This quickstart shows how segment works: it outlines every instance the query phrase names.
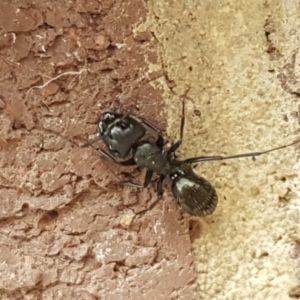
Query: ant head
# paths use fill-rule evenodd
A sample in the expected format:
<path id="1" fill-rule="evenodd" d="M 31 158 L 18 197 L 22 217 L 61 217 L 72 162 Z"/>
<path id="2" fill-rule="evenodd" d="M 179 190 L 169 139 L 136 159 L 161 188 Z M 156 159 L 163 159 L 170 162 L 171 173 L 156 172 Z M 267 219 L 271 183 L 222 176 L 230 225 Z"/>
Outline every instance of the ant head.
<path id="1" fill-rule="evenodd" d="M 124 158 L 129 155 L 130 151 L 135 143 L 144 136 L 146 131 L 142 124 L 133 117 L 127 114 L 123 114 L 111 112 L 105 112 L 102 117 L 98 123 L 98 127 L 100 135 L 102 139 L 107 146 L 109 150 L 113 156 L 118 156 Z"/>
<path id="2" fill-rule="evenodd" d="M 102 116 L 101 118 L 98 122 L 98 126 L 99 132 L 101 136 L 105 135 L 109 129 L 115 122 L 116 120 L 121 119 L 122 119 L 122 115 L 118 113 L 109 112 L 105 112 Z"/>

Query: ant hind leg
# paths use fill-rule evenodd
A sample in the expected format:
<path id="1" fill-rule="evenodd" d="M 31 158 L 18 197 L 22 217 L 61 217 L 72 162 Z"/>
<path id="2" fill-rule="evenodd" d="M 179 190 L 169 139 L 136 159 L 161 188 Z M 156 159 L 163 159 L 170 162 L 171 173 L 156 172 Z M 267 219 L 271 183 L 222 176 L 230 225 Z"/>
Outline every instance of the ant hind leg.
<path id="1" fill-rule="evenodd" d="M 146 188 L 150 183 L 152 178 L 153 172 L 149 170 L 148 169 L 145 177 L 144 184 L 140 184 L 129 181 L 122 181 L 121 184 L 128 186 L 134 187 L 137 188 Z"/>

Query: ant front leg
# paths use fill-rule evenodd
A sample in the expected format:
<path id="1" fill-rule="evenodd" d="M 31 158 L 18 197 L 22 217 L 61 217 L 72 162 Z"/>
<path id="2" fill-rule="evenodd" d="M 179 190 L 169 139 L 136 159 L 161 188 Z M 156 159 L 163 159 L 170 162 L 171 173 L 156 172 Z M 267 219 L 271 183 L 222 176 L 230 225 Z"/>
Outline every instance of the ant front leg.
<path id="1" fill-rule="evenodd" d="M 92 140 L 87 142 L 81 147 L 85 147 L 90 146 L 95 150 L 99 153 L 98 154 L 108 159 L 116 164 L 124 166 L 131 166 L 136 165 L 136 164 L 133 158 L 128 159 L 128 160 L 118 162 L 112 155 L 101 149 L 97 149 L 97 148 L 93 146 L 93 143 L 97 140 Z"/>
<path id="2" fill-rule="evenodd" d="M 129 160 L 122 161 L 118 162 L 120 161 L 115 160 L 115 158 L 111 155 L 103 150 L 99 149 L 97 149 L 97 150 L 100 155 L 105 157 L 111 161 L 119 165 L 124 166 L 131 166 L 136 165 L 136 164 L 133 158 L 127 159 Z"/>

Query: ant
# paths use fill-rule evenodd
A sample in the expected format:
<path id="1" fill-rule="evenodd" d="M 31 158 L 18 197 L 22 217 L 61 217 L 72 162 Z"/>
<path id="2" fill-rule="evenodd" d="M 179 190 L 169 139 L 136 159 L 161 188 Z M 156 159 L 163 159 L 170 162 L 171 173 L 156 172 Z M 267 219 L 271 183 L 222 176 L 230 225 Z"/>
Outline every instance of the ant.
<path id="1" fill-rule="evenodd" d="M 299 140 L 295 142 L 260 152 L 253 152 L 227 156 L 200 156 L 181 160 L 177 159 L 176 152 L 182 143 L 185 119 L 185 104 L 183 100 L 180 133 L 180 139 L 169 147 L 165 147 L 165 141 L 161 131 L 146 119 L 130 114 L 126 114 L 111 112 L 105 112 L 98 122 L 98 128 L 100 137 L 107 146 L 109 153 L 97 148 L 97 150 L 101 155 L 122 166 L 131 166 L 135 165 L 147 169 L 144 183 L 140 184 L 129 181 L 121 182 L 125 185 L 138 188 L 145 188 L 150 184 L 153 173 L 159 174 L 159 179 L 157 185 L 157 194 L 160 199 L 163 192 L 163 184 L 166 178 L 171 180 L 171 189 L 176 202 L 186 213 L 196 216 L 203 216 L 212 214 L 216 207 L 218 202 L 218 197 L 215 188 L 205 179 L 195 174 L 192 168 L 192 164 L 207 161 L 224 160 L 245 157 L 255 157 L 294 145 L 300 142 Z M 154 143 L 146 139 L 142 140 L 146 133 L 146 126 L 156 132 L 158 136 Z M 92 145 L 96 140 L 85 143 L 85 146 Z M 122 161 L 117 161 L 114 157 L 119 157 L 123 159 L 128 158 Z"/>

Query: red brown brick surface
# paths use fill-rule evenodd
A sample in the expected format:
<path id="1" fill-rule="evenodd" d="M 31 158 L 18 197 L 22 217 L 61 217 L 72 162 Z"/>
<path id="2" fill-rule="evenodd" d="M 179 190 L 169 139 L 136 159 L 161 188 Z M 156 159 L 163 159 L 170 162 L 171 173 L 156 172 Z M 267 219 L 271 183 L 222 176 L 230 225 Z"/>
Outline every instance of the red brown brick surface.
<path id="1" fill-rule="evenodd" d="M 154 187 L 139 191 L 117 184 L 131 169 L 121 168 L 102 158 L 91 148 L 81 148 L 71 142 L 81 143 L 97 131 L 96 122 L 104 111 L 115 110 L 131 111 L 149 119 L 161 128 L 165 128 L 162 97 L 147 81 L 148 68 L 145 57 L 153 63 L 159 63 L 156 51 L 156 42 L 148 31 L 134 36 L 132 30 L 135 23 L 143 20 L 146 14 L 145 2 L 132 0 L 46 1 L 19 0 L 0 2 L 0 147 L 1 151 L 0 162 L 0 299 L 108 299 L 152 299 L 197 299 L 197 286 L 187 222 L 173 201 L 170 192 L 166 191 L 163 199 L 152 210 L 140 215 L 134 215 L 157 199 Z M 133 171 L 131 175 L 137 180 L 143 180 L 138 171 Z M 48 83 L 54 76 L 59 78 Z"/>

